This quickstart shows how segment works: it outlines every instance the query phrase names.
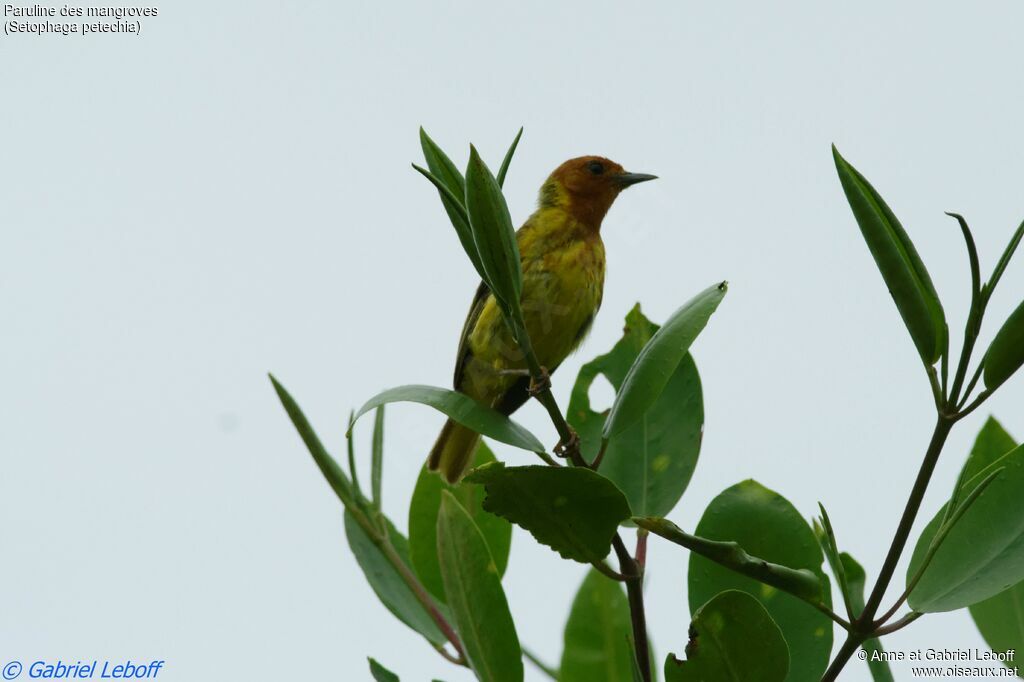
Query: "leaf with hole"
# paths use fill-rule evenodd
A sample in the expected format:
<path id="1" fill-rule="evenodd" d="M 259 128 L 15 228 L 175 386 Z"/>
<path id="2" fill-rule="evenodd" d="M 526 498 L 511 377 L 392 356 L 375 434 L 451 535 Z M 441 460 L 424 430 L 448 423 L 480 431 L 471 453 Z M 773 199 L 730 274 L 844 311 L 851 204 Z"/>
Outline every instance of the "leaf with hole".
<path id="1" fill-rule="evenodd" d="M 602 431 L 602 438 L 609 441 L 640 420 L 657 400 L 688 352 L 690 347 L 705 326 L 727 292 L 727 284 L 723 282 L 710 287 L 696 296 L 673 313 L 661 328 L 656 331 L 640 351 L 623 380 Z"/>
<path id="2" fill-rule="evenodd" d="M 664 670 L 666 682 L 782 682 L 787 679 L 790 662 L 790 653 L 782 632 L 762 605 L 747 593 L 735 590 L 726 590 L 716 595 L 709 601 L 698 608 L 694 614 L 684 661 L 671 654 L 666 659 Z"/>
<path id="3" fill-rule="evenodd" d="M 599 472 L 614 482 L 626 496 L 635 516 L 666 516 L 682 496 L 692 477 L 699 455 L 703 431 L 704 413 L 701 383 L 693 358 L 688 353 L 672 374 L 659 397 L 638 422 L 627 428 L 608 444 Z M 580 436 L 582 453 L 592 462 L 601 446 L 601 433 L 608 412 L 599 413 L 592 409 L 589 393 L 594 381 L 602 374 L 617 391 L 640 351 L 659 327 L 644 316 L 638 303 L 626 317 L 623 336 L 608 353 L 596 358 L 582 367 L 573 388 L 566 418 Z"/>

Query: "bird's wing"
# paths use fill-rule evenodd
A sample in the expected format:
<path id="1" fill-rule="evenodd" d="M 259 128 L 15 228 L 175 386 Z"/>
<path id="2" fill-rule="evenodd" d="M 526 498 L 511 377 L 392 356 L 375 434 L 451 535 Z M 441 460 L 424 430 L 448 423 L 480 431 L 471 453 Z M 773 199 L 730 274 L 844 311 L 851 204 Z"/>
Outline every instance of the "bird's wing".
<path id="1" fill-rule="evenodd" d="M 469 359 L 470 353 L 468 345 L 468 339 L 479 317 L 490 292 L 486 284 L 481 282 L 474 296 L 461 333 L 456 359 L 453 382 L 453 387 L 458 390 L 462 380 L 466 365 Z"/>

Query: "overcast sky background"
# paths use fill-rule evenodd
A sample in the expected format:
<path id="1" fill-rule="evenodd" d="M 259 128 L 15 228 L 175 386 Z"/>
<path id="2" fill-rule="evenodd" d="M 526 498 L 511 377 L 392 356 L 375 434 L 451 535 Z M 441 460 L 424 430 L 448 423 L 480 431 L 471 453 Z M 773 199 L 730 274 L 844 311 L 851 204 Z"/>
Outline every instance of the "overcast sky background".
<path id="1" fill-rule="evenodd" d="M 496 165 L 519 125 L 527 129 L 505 188 L 517 224 L 531 212 L 541 180 L 565 158 L 595 152 L 662 179 L 624 193 L 604 222 L 609 265 L 603 307 L 588 342 L 554 377 L 555 394 L 564 406 L 579 364 L 611 347 L 634 301 L 659 322 L 694 293 L 724 278 L 731 291 L 694 350 L 705 386 L 706 436 L 696 475 L 672 519 L 690 530 L 719 491 L 749 476 L 784 494 L 808 517 L 825 501 L 843 546 L 876 574 L 930 434 L 934 414 L 925 374 L 844 200 L 828 148 L 832 141 L 881 190 L 914 239 L 942 295 L 957 346 L 968 301 L 969 276 L 959 229 L 942 211 L 961 211 L 974 227 L 986 274 L 1023 216 L 1021 2 L 540 3 L 485 7 L 480 3 L 196 2 L 165 2 L 138 37 L 1 37 L 0 397 L 1 659 L 166 658 L 168 680 L 369 679 L 364 657 L 375 656 L 408 680 L 468 681 L 379 605 L 344 542 L 341 509 L 288 422 L 265 376 L 270 369 L 290 388 L 335 454 L 341 454 L 346 412 L 380 389 L 404 383 L 448 385 L 458 335 L 476 280 L 432 189 L 408 165 L 421 158 L 416 131 L 421 123 L 462 164 L 471 141 Z M 517 531 L 505 584 L 522 641 L 556 663 L 569 604 L 584 572 Z M 425 407 L 401 406 L 389 410 L 384 508 L 401 528 L 418 469 L 443 418 Z M 658 660 L 686 642 L 685 551 L 654 540 L 646 591 Z M 1024 436 L 1024 377 L 955 430 L 921 514 L 925 520 L 939 507 L 986 413 L 995 412 L 1018 438 Z M 983 641 L 964 612 L 927 617 L 887 640 L 889 649 L 983 647 Z M 986 341 L 1024 293 L 1024 263 L 1013 264 L 991 306 Z M 518 416 L 547 442 L 557 439 L 539 406 L 529 405 Z M 868 680 L 867 671 L 854 660 L 843 680 Z M 356 435 L 366 462 L 369 422 Z M 532 463 L 524 454 L 500 449 L 509 462 Z M 900 568 L 890 599 L 903 588 Z"/>

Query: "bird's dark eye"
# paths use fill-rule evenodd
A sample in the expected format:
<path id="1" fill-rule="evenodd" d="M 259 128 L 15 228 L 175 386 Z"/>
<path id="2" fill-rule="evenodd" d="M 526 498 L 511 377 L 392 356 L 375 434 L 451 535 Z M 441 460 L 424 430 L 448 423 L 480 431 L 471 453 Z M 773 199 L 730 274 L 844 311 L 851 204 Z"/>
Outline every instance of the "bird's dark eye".
<path id="1" fill-rule="evenodd" d="M 600 175 L 604 173 L 605 169 L 604 165 L 598 161 L 593 161 L 588 163 L 587 167 L 590 173 L 594 175 Z"/>

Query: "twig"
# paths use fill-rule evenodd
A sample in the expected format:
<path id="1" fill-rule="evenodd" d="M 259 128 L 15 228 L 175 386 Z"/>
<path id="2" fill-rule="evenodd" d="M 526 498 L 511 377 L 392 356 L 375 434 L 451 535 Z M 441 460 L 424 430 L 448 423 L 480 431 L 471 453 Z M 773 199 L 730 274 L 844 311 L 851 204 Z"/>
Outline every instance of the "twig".
<path id="1" fill-rule="evenodd" d="M 877 579 L 859 622 L 872 622 L 892 578 L 907 541 L 940 454 L 954 423 L 950 418 L 940 414 L 937 421 L 933 434 L 901 519 Z"/>
<path id="2" fill-rule="evenodd" d="M 542 662 L 533 652 L 525 647 L 522 647 L 523 656 L 541 671 L 553 680 L 557 681 L 559 677 L 558 671 Z"/>
<path id="3" fill-rule="evenodd" d="M 613 538 L 612 543 L 620 564 L 620 569 L 627 578 L 626 587 L 631 616 L 634 644 L 634 651 L 643 682 L 649 682 L 653 680 L 650 662 L 650 654 L 643 594 L 643 569 L 637 561 L 629 554 L 620 536 L 617 532 Z"/>

